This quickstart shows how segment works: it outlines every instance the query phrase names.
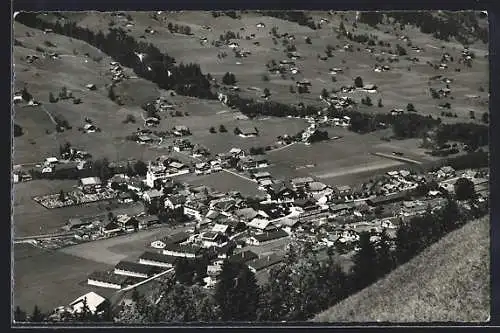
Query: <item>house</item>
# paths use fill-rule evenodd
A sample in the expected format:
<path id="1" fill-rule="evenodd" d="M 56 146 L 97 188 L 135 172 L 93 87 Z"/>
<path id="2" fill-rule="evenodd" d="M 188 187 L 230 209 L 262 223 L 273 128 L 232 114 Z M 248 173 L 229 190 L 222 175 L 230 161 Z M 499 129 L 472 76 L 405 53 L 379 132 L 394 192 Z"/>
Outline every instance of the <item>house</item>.
<path id="1" fill-rule="evenodd" d="M 122 231 L 122 227 L 118 224 L 115 222 L 112 221 L 103 226 L 101 230 L 103 234 L 108 235 L 110 235 L 118 233 Z"/>
<path id="2" fill-rule="evenodd" d="M 268 192 L 270 199 L 279 202 L 290 202 L 296 199 L 297 196 L 293 187 L 287 183 L 276 183 L 271 186 L 268 190 Z"/>
<path id="3" fill-rule="evenodd" d="M 225 224 L 220 224 L 216 223 L 213 227 L 211 231 L 216 233 L 220 233 L 225 234 L 227 233 L 229 229 L 229 225 Z"/>
<path id="4" fill-rule="evenodd" d="M 98 177 L 86 177 L 80 179 L 79 184 L 84 192 L 92 192 L 101 187 L 101 179 Z"/>
<path id="5" fill-rule="evenodd" d="M 189 141 L 185 139 L 181 140 L 176 140 L 174 143 L 173 147 L 174 151 L 181 152 L 190 150 L 193 148 L 193 144 Z"/>
<path id="6" fill-rule="evenodd" d="M 255 273 L 271 266 L 281 262 L 284 260 L 284 255 L 271 254 L 266 256 L 262 256 L 261 258 L 255 259 L 246 263 L 251 271 Z"/>
<path id="7" fill-rule="evenodd" d="M 269 179 L 271 178 L 271 174 L 268 172 L 257 172 L 252 175 L 252 178 L 259 182 L 263 180 Z"/>
<path id="8" fill-rule="evenodd" d="M 241 158 L 245 157 L 245 153 L 242 149 L 232 147 L 229 152 L 231 155 L 232 156 L 236 158 Z"/>
<path id="9" fill-rule="evenodd" d="M 258 155 L 256 156 L 249 156 L 242 158 L 237 162 L 237 166 L 239 169 L 244 171 L 259 168 L 264 168 L 269 166 L 269 164 L 266 158 L 262 156 Z"/>
<path id="10" fill-rule="evenodd" d="M 156 252 L 144 252 L 139 258 L 139 263 L 145 265 L 161 267 L 170 268 L 174 267 L 175 264 L 178 258 L 176 257 L 166 255 Z"/>
<path id="11" fill-rule="evenodd" d="M 146 135 L 139 135 L 137 138 L 136 142 L 141 144 L 145 144 L 150 143 L 154 140 L 152 138 Z"/>
<path id="12" fill-rule="evenodd" d="M 210 277 L 215 277 L 219 275 L 222 270 L 222 264 L 220 261 L 216 261 L 211 265 L 207 265 L 207 275 Z"/>
<path id="13" fill-rule="evenodd" d="M 163 192 L 159 190 L 155 189 L 150 189 L 152 190 L 145 191 L 143 195 L 143 200 L 150 204 L 155 201 L 160 199 L 163 195 Z"/>
<path id="14" fill-rule="evenodd" d="M 234 49 L 239 47 L 239 44 L 235 42 L 232 42 L 228 44 L 228 47 Z"/>
<path id="15" fill-rule="evenodd" d="M 327 185 L 323 184 L 325 183 L 317 182 L 312 182 L 307 184 L 307 188 L 309 191 L 314 193 L 321 192 L 327 189 Z"/>
<path id="16" fill-rule="evenodd" d="M 193 245 L 168 244 L 166 244 L 166 245 L 162 252 L 163 254 L 171 256 L 189 258 L 193 258 L 200 257 L 201 255 L 201 248 Z"/>
<path id="17" fill-rule="evenodd" d="M 204 215 L 206 212 L 206 206 L 202 203 L 199 201 L 190 201 L 185 203 L 183 207 L 185 216 L 186 215 L 192 217 L 197 220 L 201 220 Z"/>
<path id="18" fill-rule="evenodd" d="M 249 250 L 247 250 L 233 255 L 228 258 L 229 263 L 243 263 L 254 260 L 258 258 L 257 254 Z"/>
<path id="19" fill-rule="evenodd" d="M 202 247 L 206 248 L 215 247 L 220 247 L 226 245 L 229 239 L 225 234 L 217 232 L 209 231 L 207 232 L 206 232 L 201 235 Z"/>
<path id="20" fill-rule="evenodd" d="M 342 186 L 340 186 L 336 188 L 336 193 L 341 196 L 345 196 L 353 194 L 352 193 L 352 188 L 350 186 L 346 185 Z"/>
<path id="21" fill-rule="evenodd" d="M 241 137 L 245 138 L 258 136 L 258 132 L 256 128 L 254 127 L 244 127 L 240 129 L 240 133 L 238 135 Z"/>
<path id="22" fill-rule="evenodd" d="M 259 28 L 264 28 L 265 26 L 265 24 L 261 22 L 260 22 L 256 24 L 256 27 Z"/>
<path id="23" fill-rule="evenodd" d="M 87 84 L 86 87 L 88 89 L 92 91 L 98 90 L 97 89 L 97 88 L 95 84 Z"/>
<path id="24" fill-rule="evenodd" d="M 297 177 L 299 178 L 294 178 L 290 181 L 293 189 L 295 190 L 299 189 L 303 189 L 307 187 L 308 184 L 314 182 L 314 179 L 311 177 Z"/>
<path id="25" fill-rule="evenodd" d="M 183 136 L 190 135 L 191 133 L 188 127 L 184 125 L 176 125 L 178 126 L 174 126 L 173 130 L 173 134 L 177 136 Z"/>
<path id="26" fill-rule="evenodd" d="M 368 85 L 364 85 L 362 89 L 363 90 L 369 93 L 376 93 L 377 91 L 377 86 L 373 84 L 366 84 Z"/>
<path id="27" fill-rule="evenodd" d="M 49 157 L 45 159 L 44 164 L 48 166 L 52 166 L 52 167 L 59 163 L 59 160 L 55 157 Z"/>
<path id="28" fill-rule="evenodd" d="M 276 229 L 278 230 L 263 233 L 261 234 L 257 234 L 248 238 L 246 242 L 250 245 L 262 245 L 275 240 L 290 236 L 285 231 L 281 229 Z"/>
<path id="29" fill-rule="evenodd" d="M 259 212 L 258 212 L 252 208 L 244 208 L 234 211 L 234 214 L 239 218 L 246 221 L 250 221 L 259 215 Z"/>
<path id="30" fill-rule="evenodd" d="M 148 227 L 152 225 L 160 223 L 159 217 L 156 215 L 142 215 L 144 216 L 136 217 L 136 220 L 137 218 L 139 228 L 141 229 L 145 227 Z"/>
<path id="31" fill-rule="evenodd" d="M 104 310 L 108 302 L 105 298 L 101 296 L 94 292 L 90 292 L 78 298 L 69 304 L 69 306 L 72 310 L 73 313 L 81 313 L 84 309 L 84 305 L 86 305 L 88 310 L 93 314 L 98 313 Z"/>
<path id="32" fill-rule="evenodd" d="M 160 120 L 156 117 L 149 117 L 145 119 L 145 125 L 149 127 L 154 127 L 159 125 L 160 124 Z"/>
<path id="33" fill-rule="evenodd" d="M 90 285 L 104 288 L 115 289 L 121 289 L 124 287 L 127 277 L 120 275 L 115 274 L 109 271 L 95 271 L 88 276 L 87 284 Z"/>
<path id="34" fill-rule="evenodd" d="M 315 209 L 318 207 L 314 201 L 308 198 L 304 198 L 306 199 L 296 199 L 294 202 L 294 206 L 299 207 L 305 211 L 307 211 Z"/>
<path id="35" fill-rule="evenodd" d="M 163 238 L 159 240 L 156 240 L 151 243 L 151 247 L 158 249 L 163 249 L 165 248 L 167 244 L 179 244 L 184 242 L 188 240 L 190 236 L 188 233 L 184 232 L 179 232 L 174 234 L 173 234 Z"/>
<path id="36" fill-rule="evenodd" d="M 114 273 L 118 275 L 128 276 L 140 278 L 147 278 L 151 276 L 159 270 L 153 267 L 133 262 L 125 261 L 121 261 L 114 267 Z"/>
<path id="37" fill-rule="evenodd" d="M 96 126 L 92 124 L 86 123 L 83 128 L 84 132 L 87 133 L 93 133 L 97 131 L 97 127 Z"/>
<path id="38" fill-rule="evenodd" d="M 185 196 L 179 195 L 174 195 L 165 199 L 164 203 L 165 207 L 165 208 L 176 209 L 177 209 L 183 206 L 186 201 L 187 200 Z"/>
<path id="39" fill-rule="evenodd" d="M 265 231 L 266 230 L 270 230 L 275 229 L 274 224 L 273 226 L 270 220 L 257 217 L 253 219 L 248 223 L 247 224 L 248 227 L 256 229 Z"/>

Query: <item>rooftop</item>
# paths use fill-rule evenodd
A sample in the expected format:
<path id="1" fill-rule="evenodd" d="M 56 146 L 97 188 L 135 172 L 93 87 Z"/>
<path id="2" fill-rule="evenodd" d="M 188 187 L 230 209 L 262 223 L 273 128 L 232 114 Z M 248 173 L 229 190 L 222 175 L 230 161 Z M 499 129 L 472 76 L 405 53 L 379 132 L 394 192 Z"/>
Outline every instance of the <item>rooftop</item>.
<path id="1" fill-rule="evenodd" d="M 157 262 L 169 264 L 175 264 L 177 257 L 170 256 L 166 255 L 156 252 L 151 252 L 147 251 L 149 252 L 144 252 L 140 257 L 139 259 L 147 260 Z"/>

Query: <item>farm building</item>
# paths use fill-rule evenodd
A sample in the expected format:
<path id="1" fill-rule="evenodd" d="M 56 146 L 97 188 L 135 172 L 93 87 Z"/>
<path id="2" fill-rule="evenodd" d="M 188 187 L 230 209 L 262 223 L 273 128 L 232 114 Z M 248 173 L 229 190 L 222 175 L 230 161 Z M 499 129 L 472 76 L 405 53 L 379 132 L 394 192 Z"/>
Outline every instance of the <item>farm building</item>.
<path id="1" fill-rule="evenodd" d="M 277 229 L 279 230 L 267 232 L 260 234 L 255 235 L 247 239 L 247 243 L 251 245 L 262 245 L 269 242 L 282 238 L 286 237 L 289 235 L 284 230 L 280 229 Z"/>
<path id="2" fill-rule="evenodd" d="M 220 247 L 226 245 L 229 239 L 226 235 L 218 232 L 209 231 L 207 232 L 206 232 L 201 235 L 202 247 L 206 248 L 215 247 Z"/>
<path id="3" fill-rule="evenodd" d="M 213 226 L 212 231 L 213 232 L 219 233 L 223 233 L 225 234 L 227 233 L 229 229 L 229 225 L 225 224 L 219 224 L 217 223 Z"/>
<path id="4" fill-rule="evenodd" d="M 154 117 L 149 117 L 145 119 L 145 125 L 149 127 L 158 126 L 160 124 L 160 120 L 158 118 Z"/>
<path id="5" fill-rule="evenodd" d="M 156 215 L 145 215 L 137 217 L 136 218 L 137 220 L 140 228 L 146 227 L 159 223 L 159 217 Z"/>
<path id="6" fill-rule="evenodd" d="M 163 254 L 171 256 L 180 257 L 191 258 L 195 258 L 201 256 L 201 250 L 199 247 L 195 246 L 188 245 L 170 244 L 166 244 L 165 248 L 163 250 Z"/>
<path id="7" fill-rule="evenodd" d="M 90 292 L 73 301 L 69 305 L 72 309 L 72 313 L 81 313 L 84 309 L 85 303 L 88 309 L 92 313 L 98 313 L 104 310 L 106 305 L 108 301 L 103 297 L 94 292 Z"/>
<path id="8" fill-rule="evenodd" d="M 255 273 L 259 271 L 269 267 L 283 261 L 284 257 L 283 255 L 271 254 L 270 255 L 264 256 L 261 258 L 255 259 L 251 261 L 247 262 L 247 264 L 250 270 Z"/>
<path id="9" fill-rule="evenodd" d="M 243 158 L 242 158 L 238 161 L 237 166 L 240 169 L 245 171 L 248 170 L 259 168 L 264 168 L 269 166 L 269 164 L 266 158 L 262 156 L 248 156 Z"/>
<path id="10" fill-rule="evenodd" d="M 245 151 L 239 148 L 234 148 L 234 147 L 230 149 L 229 153 L 234 157 L 239 158 L 243 158 L 245 155 Z"/>
<path id="11" fill-rule="evenodd" d="M 100 188 L 102 183 L 100 178 L 98 177 L 87 177 L 85 178 L 81 178 L 79 182 L 79 184 L 85 192 L 92 192 L 99 188 Z"/>
<path id="12" fill-rule="evenodd" d="M 181 207 L 185 204 L 187 200 L 185 196 L 181 195 L 174 195 L 165 199 L 164 204 L 165 208 L 176 209 Z"/>
<path id="13" fill-rule="evenodd" d="M 317 182 L 312 182 L 308 184 L 307 187 L 309 191 L 315 193 L 315 192 L 319 192 L 323 191 L 327 189 L 327 185 L 323 184 L 325 183 Z"/>
<path id="14" fill-rule="evenodd" d="M 59 163 L 59 160 L 55 157 L 49 157 L 45 159 L 44 164 L 48 166 L 53 166 Z"/>
<path id="15" fill-rule="evenodd" d="M 206 206 L 202 202 L 198 201 L 190 201 L 185 203 L 183 207 L 184 213 L 184 214 L 193 218 L 197 220 L 201 220 L 208 210 Z"/>
<path id="16" fill-rule="evenodd" d="M 294 189 L 292 186 L 287 183 L 275 183 L 268 189 L 268 193 L 269 199 L 279 202 L 291 202 L 296 199 L 296 194 Z"/>
<path id="17" fill-rule="evenodd" d="M 144 252 L 139 258 L 139 264 L 161 267 L 170 268 L 174 267 L 175 263 L 178 258 L 176 257 L 170 256 L 155 252 Z"/>
<path id="18" fill-rule="evenodd" d="M 259 215 L 259 212 L 250 207 L 246 208 L 244 208 L 234 211 L 234 215 L 239 218 L 246 221 L 250 221 L 251 220 Z"/>
<path id="19" fill-rule="evenodd" d="M 184 125 L 178 125 L 173 128 L 173 134 L 177 136 L 183 136 L 190 135 L 191 133 L 188 127 Z"/>
<path id="20" fill-rule="evenodd" d="M 163 196 L 163 192 L 159 190 L 155 189 L 150 189 L 152 190 L 145 191 L 143 195 L 143 200 L 147 202 L 147 203 L 151 203 L 156 200 L 158 200 Z"/>
<path id="21" fill-rule="evenodd" d="M 314 182 L 314 179 L 311 177 L 300 177 L 298 178 L 294 178 L 290 181 L 293 189 L 295 190 L 300 189 L 306 188 L 308 184 Z"/>
<path id="22" fill-rule="evenodd" d="M 244 127 L 240 129 L 240 133 L 238 135 L 241 137 L 245 138 L 258 136 L 258 132 L 256 128 L 248 127 Z"/>
<path id="23" fill-rule="evenodd" d="M 336 188 L 336 193 L 339 193 L 337 194 L 343 196 L 347 195 L 351 195 L 352 193 L 352 188 L 350 186 L 346 185 L 342 186 L 340 186 Z"/>
<path id="24" fill-rule="evenodd" d="M 113 272 L 107 271 L 95 271 L 89 275 L 87 283 L 90 285 L 100 287 L 114 289 L 122 289 L 125 285 L 127 278 L 126 276 L 114 274 Z"/>
<path id="25" fill-rule="evenodd" d="M 150 266 L 128 261 L 121 261 L 115 266 L 114 273 L 118 275 L 128 276 L 140 278 L 147 278 L 153 275 L 157 270 Z"/>
<path id="26" fill-rule="evenodd" d="M 256 218 L 253 219 L 248 223 L 247 224 L 248 227 L 260 230 L 268 230 L 273 229 L 275 228 L 268 219 L 264 219 L 256 217 Z"/>
<path id="27" fill-rule="evenodd" d="M 257 172 L 252 175 L 252 178 L 258 181 L 263 181 L 261 180 L 269 179 L 271 178 L 271 174 L 268 172 Z"/>
<path id="28" fill-rule="evenodd" d="M 107 220 L 107 218 L 105 214 L 100 214 L 102 215 L 87 217 L 80 217 L 70 218 L 66 224 L 64 228 L 68 230 L 72 230 L 81 228 L 92 225 L 92 224 L 96 223 L 100 223 L 106 220 Z"/>
<path id="29" fill-rule="evenodd" d="M 173 234 L 163 238 L 159 240 L 156 240 L 151 243 L 151 247 L 159 249 L 163 249 L 168 244 L 177 244 L 185 242 L 189 238 L 189 234 L 185 232 L 179 232 L 174 234 Z"/>
<path id="30" fill-rule="evenodd" d="M 112 221 L 103 226 L 101 230 L 103 234 L 108 235 L 116 234 L 122 231 L 122 227 L 118 224 L 115 222 Z"/>

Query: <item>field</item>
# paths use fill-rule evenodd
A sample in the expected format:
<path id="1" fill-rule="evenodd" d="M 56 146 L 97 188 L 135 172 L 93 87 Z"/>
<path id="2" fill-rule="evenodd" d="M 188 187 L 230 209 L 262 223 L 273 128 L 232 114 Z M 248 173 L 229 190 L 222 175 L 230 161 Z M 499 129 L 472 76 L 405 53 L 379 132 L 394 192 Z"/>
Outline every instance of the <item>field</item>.
<path id="1" fill-rule="evenodd" d="M 474 322 L 483 322 L 489 320 L 490 315 L 489 218 L 483 218 L 469 223 L 462 228 L 451 233 L 416 257 L 379 281 L 315 317 L 314 321 L 321 322 Z"/>
<path id="2" fill-rule="evenodd" d="M 108 205 L 104 202 L 91 203 L 77 206 L 53 209 L 47 209 L 33 200 L 33 196 L 51 193 L 57 193 L 61 190 L 66 192 L 72 190 L 76 185 L 76 181 L 64 180 L 34 180 L 29 182 L 19 183 L 14 184 L 13 215 L 13 219 L 14 235 L 17 237 L 58 232 L 63 225 L 72 217 L 80 216 L 97 215 L 101 213 L 107 213 L 106 208 Z M 141 205 L 132 205 L 116 205 L 116 208 L 128 209 L 132 212 L 141 212 L 143 209 Z"/>
<path id="3" fill-rule="evenodd" d="M 106 270 L 112 266 L 80 258 L 57 251 L 42 250 L 26 244 L 14 246 L 13 278 L 13 304 L 30 313 L 36 303 L 44 311 L 50 311 L 59 305 L 66 305 L 78 297 L 90 291 L 94 291 L 106 297 L 112 294 L 109 290 L 101 288 L 88 286 L 86 283 L 87 275 L 96 270 Z"/>
<path id="4" fill-rule="evenodd" d="M 192 176 L 181 178 L 185 180 L 189 179 L 189 184 L 193 184 L 195 186 L 201 185 L 205 185 L 210 187 L 218 191 L 224 192 L 235 191 L 239 191 L 242 195 L 247 196 L 261 195 L 263 192 L 257 189 L 258 184 L 247 179 L 245 179 L 229 172 L 225 171 L 221 171 L 213 174 L 196 176 Z"/>

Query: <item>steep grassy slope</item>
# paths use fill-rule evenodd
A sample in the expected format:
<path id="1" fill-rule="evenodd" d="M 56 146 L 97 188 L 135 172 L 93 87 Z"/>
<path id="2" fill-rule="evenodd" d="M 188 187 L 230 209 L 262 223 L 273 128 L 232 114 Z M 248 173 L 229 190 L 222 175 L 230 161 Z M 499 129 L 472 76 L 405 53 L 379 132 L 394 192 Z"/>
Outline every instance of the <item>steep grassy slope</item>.
<path id="1" fill-rule="evenodd" d="M 461 322 L 480 322 L 489 320 L 490 310 L 490 295 L 489 218 L 484 218 L 472 222 L 450 234 L 415 258 L 376 283 L 316 316 L 312 321 L 321 322 L 442 322 L 450 321 Z"/>

